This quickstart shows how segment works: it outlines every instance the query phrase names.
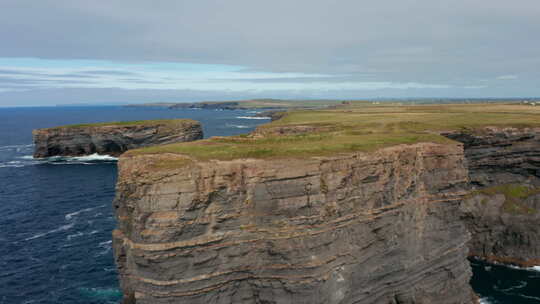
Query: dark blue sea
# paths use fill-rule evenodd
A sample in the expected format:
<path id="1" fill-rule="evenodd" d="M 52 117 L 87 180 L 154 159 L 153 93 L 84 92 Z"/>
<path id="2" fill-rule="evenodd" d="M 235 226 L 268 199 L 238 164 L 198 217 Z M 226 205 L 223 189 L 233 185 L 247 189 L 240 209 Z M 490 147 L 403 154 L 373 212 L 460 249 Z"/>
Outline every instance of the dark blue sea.
<path id="1" fill-rule="evenodd" d="M 202 121 L 206 137 L 247 133 L 259 124 L 269 121 L 262 119 L 249 119 L 256 113 L 252 111 L 177 110 L 154 108 L 111 107 L 103 107 L 0 108 L 0 304 L 31 303 L 80 303 L 95 304 L 118 303 L 121 297 L 111 250 L 111 232 L 115 224 L 111 205 L 117 172 L 115 159 L 106 157 L 89 157 L 62 159 L 36 160 L 31 158 L 33 150 L 31 133 L 32 129 L 50 127 L 67 124 L 164 118 L 189 118 Z M 486 303 L 506 303 L 519 304 L 540 303 L 540 272 L 531 269 L 525 270 L 516 269 L 473 261 L 473 287 Z"/>

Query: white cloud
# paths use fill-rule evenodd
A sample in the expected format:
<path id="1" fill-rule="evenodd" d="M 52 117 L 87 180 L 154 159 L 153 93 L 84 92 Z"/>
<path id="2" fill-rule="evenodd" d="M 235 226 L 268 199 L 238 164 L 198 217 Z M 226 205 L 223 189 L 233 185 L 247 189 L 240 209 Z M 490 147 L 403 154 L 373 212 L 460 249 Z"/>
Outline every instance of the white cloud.
<path id="1" fill-rule="evenodd" d="M 400 89 L 445 89 L 453 87 L 446 84 L 394 81 L 363 81 L 352 78 L 346 74 L 335 74 L 253 71 L 240 66 L 213 65 L 154 62 L 124 64 L 117 64 L 107 61 L 92 61 L 90 65 L 86 61 L 72 60 L 45 60 L 35 59 L 15 60 L 11 63 L 5 59 L 0 61 L 0 85 L 5 82 L 15 89 L 109 88 L 127 89 L 182 90 L 217 91 L 242 92 L 250 90 L 257 91 L 309 90 L 316 92 L 334 90 L 363 90 Z"/>
<path id="2" fill-rule="evenodd" d="M 514 80 L 518 78 L 518 76 L 516 75 L 502 75 L 495 78 L 498 80 Z"/>
<path id="3" fill-rule="evenodd" d="M 469 86 L 465 86 L 462 88 L 469 89 L 483 89 L 488 87 L 484 85 L 467 85 Z"/>

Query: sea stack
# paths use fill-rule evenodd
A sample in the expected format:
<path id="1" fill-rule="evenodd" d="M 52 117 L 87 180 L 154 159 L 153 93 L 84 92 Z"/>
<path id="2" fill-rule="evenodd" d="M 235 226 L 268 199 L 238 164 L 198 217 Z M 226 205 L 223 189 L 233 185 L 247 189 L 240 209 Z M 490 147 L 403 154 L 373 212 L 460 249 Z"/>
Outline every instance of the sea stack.
<path id="1" fill-rule="evenodd" d="M 82 156 L 96 153 L 117 156 L 130 149 L 173 143 L 193 141 L 203 138 L 202 126 L 199 122 L 187 119 L 173 119 L 171 120 L 150 120 L 72 125 L 33 130 L 33 140 L 35 145 L 34 158 L 40 158 L 58 156 Z"/>

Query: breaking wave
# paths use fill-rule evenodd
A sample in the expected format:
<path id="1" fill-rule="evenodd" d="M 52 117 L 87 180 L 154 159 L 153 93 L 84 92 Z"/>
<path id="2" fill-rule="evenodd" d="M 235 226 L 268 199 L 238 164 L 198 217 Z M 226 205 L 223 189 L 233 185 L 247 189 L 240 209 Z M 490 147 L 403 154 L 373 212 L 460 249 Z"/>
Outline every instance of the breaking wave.
<path id="1" fill-rule="evenodd" d="M 235 118 L 240 119 L 245 119 L 262 120 L 268 120 L 272 118 L 270 117 L 264 117 L 248 116 L 238 116 Z"/>
<path id="2" fill-rule="evenodd" d="M 31 155 L 18 156 L 15 160 L 11 160 L 0 162 L 0 168 L 16 168 L 37 165 L 49 164 L 50 165 L 88 165 L 104 163 L 109 163 L 116 162 L 119 158 L 108 155 L 101 155 L 96 153 L 86 156 L 69 157 L 61 156 L 57 156 L 45 158 L 35 158 Z"/>
<path id="3" fill-rule="evenodd" d="M 119 158 L 108 155 L 102 155 L 95 153 L 90 155 L 84 156 L 69 157 L 63 156 L 53 156 L 53 157 L 38 159 L 40 160 L 44 160 L 50 162 L 85 162 L 106 161 L 117 161 L 118 159 Z"/>

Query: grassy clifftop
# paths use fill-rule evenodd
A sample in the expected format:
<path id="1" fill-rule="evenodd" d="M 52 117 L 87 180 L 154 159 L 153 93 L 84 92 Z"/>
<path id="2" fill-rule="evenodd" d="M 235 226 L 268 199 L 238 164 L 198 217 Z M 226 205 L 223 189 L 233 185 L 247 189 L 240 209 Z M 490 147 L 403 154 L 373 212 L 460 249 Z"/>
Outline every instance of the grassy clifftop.
<path id="1" fill-rule="evenodd" d="M 240 158 L 268 158 L 321 156 L 344 152 L 359 151 L 370 151 L 394 145 L 427 142 L 446 143 L 452 141 L 443 136 L 439 135 L 439 131 L 464 129 L 473 132 L 487 126 L 506 127 L 540 127 L 540 107 L 521 105 L 489 105 L 485 104 L 459 105 L 386 106 L 376 105 L 361 105 L 357 104 L 330 110 L 306 110 L 290 112 L 281 119 L 262 126 L 255 133 L 241 136 L 214 138 L 194 142 L 152 147 L 129 151 L 127 155 L 134 155 L 164 153 L 172 153 L 184 155 L 201 160 L 217 159 L 224 160 Z M 300 132 L 286 132 L 296 129 Z"/>
<path id="2" fill-rule="evenodd" d="M 198 122 L 193 120 L 187 119 L 161 119 L 159 120 L 147 120 L 127 121 L 109 122 L 97 123 L 77 124 L 67 125 L 43 129 L 46 130 L 62 129 L 73 128 L 101 127 L 114 126 L 120 126 L 124 127 L 149 125 L 153 126 L 158 125 L 172 125 L 193 124 L 197 124 Z"/>

